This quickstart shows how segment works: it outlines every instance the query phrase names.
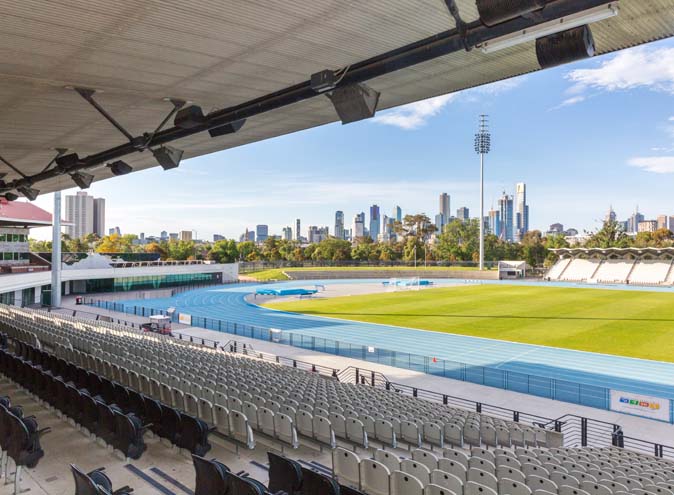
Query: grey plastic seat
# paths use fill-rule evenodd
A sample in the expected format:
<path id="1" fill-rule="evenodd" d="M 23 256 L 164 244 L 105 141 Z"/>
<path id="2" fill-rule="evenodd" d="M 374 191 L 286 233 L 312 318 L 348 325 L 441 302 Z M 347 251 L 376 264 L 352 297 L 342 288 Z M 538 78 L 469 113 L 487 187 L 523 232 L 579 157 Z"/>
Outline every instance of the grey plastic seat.
<path id="1" fill-rule="evenodd" d="M 369 459 L 360 461 L 360 476 L 361 490 L 365 492 L 369 495 L 389 495 L 389 484 L 390 472 L 385 465 L 375 460 Z"/>
<path id="2" fill-rule="evenodd" d="M 413 475 L 400 471 L 395 471 L 391 473 L 390 482 L 390 495 L 424 495 L 424 486 L 422 482 Z"/>
<path id="3" fill-rule="evenodd" d="M 351 487 L 360 488 L 360 459 L 355 453 L 340 447 L 338 447 L 332 451 L 333 472 L 340 484 L 349 486 Z"/>

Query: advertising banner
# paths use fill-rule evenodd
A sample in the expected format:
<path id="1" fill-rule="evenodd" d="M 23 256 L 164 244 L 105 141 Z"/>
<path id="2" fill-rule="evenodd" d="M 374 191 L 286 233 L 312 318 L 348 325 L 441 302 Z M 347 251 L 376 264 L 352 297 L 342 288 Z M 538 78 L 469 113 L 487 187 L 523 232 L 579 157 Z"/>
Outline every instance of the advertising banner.
<path id="1" fill-rule="evenodd" d="M 610 409 L 617 412 L 626 413 L 663 421 L 669 422 L 670 418 L 670 400 L 622 391 L 610 390 Z"/>
<path id="2" fill-rule="evenodd" d="M 187 314 L 181 313 L 179 315 L 179 322 L 180 324 L 191 325 L 192 323 L 192 319 L 191 315 Z"/>

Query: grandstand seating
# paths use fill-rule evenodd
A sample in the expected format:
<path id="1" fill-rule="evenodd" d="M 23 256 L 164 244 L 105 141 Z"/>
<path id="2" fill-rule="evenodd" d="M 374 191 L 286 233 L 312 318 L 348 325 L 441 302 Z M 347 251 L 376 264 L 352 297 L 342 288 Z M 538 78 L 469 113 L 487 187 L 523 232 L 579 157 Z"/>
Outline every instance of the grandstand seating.
<path id="1" fill-rule="evenodd" d="M 546 276 L 552 280 L 560 280 L 560 277 L 568 266 L 571 260 L 572 259 L 566 258 L 561 259 L 551 267 Z"/>
<path id="2" fill-rule="evenodd" d="M 668 261 L 648 260 L 640 260 L 635 266 L 629 278 L 629 282 L 633 284 L 646 285 L 659 285 L 664 284 L 667 278 L 672 262 Z"/>
<path id="3" fill-rule="evenodd" d="M 370 495 L 440 495 L 444 494 L 485 495 L 545 495 L 549 494 L 572 495 L 652 494 L 667 495 L 674 493 L 674 463 L 617 448 L 524 448 L 487 450 L 473 446 L 470 452 L 445 448 L 444 456 L 419 449 L 413 450 L 411 459 L 403 459 L 390 452 L 375 451 L 373 459 L 361 459 L 357 454 L 341 448 L 333 450 L 333 472 L 340 483 L 355 487 Z"/>
<path id="4" fill-rule="evenodd" d="M 599 265 L 594 275 L 595 280 L 601 283 L 623 283 L 627 280 L 630 273 L 635 267 L 635 260 L 603 260 Z"/>
<path id="5" fill-rule="evenodd" d="M 44 434 L 50 432 L 49 428 L 40 429 L 34 416 L 24 416 L 22 406 L 12 405 L 9 397 L 0 397 L 0 449 L 2 453 L 1 461 L 2 475 L 9 484 L 8 465 L 10 459 L 15 463 L 14 495 L 21 493 L 20 485 L 23 467 L 32 468 L 37 466 L 40 460 L 45 455 L 40 443 L 40 439 Z"/>
<path id="6" fill-rule="evenodd" d="M 160 419 L 159 429 L 154 423 L 153 430 L 179 444 L 171 435 L 180 429 L 175 422 L 195 414 L 222 434 L 250 448 L 255 446 L 255 435 L 265 435 L 296 449 L 302 436 L 335 447 L 336 438 L 366 448 L 371 440 L 393 448 L 400 441 L 414 447 L 430 445 L 440 448 L 444 446 L 560 446 L 563 442 L 561 433 L 401 395 L 387 390 L 340 382 L 295 369 L 193 345 L 165 336 L 145 333 L 108 323 L 87 321 L 40 311 L 3 306 L 0 310 L 0 323 L 7 332 L 21 341 L 48 344 L 60 360 L 94 372 L 120 388 L 139 393 L 155 410 L 157 401 L 180 414 L 154 412 Z M 146 411 L 146 421 L 156 423 Z M 132 402 L 123 397 L 122 402 Z"/>
<path id="7" fill-rule="evenodd" d="M 11 335 L 9 348 L 0 352 L 0 372 L 63 414 L 98 435 L 108 435 L 111 445 L 135 445 L 143 425 L 133 421 L 134 415 L 143 423 L 153 421 L 151 428 L 192 452 L 196 478 L 195 495 L 226 493 L 260 495 L 283 493 L 290 495 L 623 495 L 674 495 L 674 463 L 617 448 L 564 448 L 561 433 L 501 420 L 377 388 L 343 383 L 303 371 L 118 326 L 0 305 L 0 330 Z M 266 435 L 294 447 L 306 437 L 332 445 L 332 477 L 323 469 L 311 469 L 290 458 L 269 451 L 269 481 L 266 486 L 244 472 L 232 473 L 225 464 L 202 457 L 208 443 L 198 418 L 251 448 L 255 443 L 254 435 Z M 113 494 L 109 480 L 97 470 L 86 473 L 72 465 L 77 495 Z M 316 417 L 325 422 L 320 438 L 313 429 Z M 397 442 L 409 449 L 403 458 Z M 350 448 L 337 447 L 336 437 Z M 129 493 L 127 486 L 113 493 Z M 363 450 L 367 443 L 380 446 Z M 3 438 L 0 420 L 0 447 Z"/>
<path id="8" fill-rule="evenodd" d="M 590 260 L 577 258 L 571 260 L 566 268 L 560 276 L 560 280 L 569 281 L 586 281 L 593 278 L 593 276 L 598 267 L 599 260 Z"/>
<path id="9" fill-rule="evenodd" d="M 597 259 L 565 258 L 560 260 L 547 271 L 546 279 L 553 281 L 563 281 L 586 282 L 590 281 L 609 284 L 614 283 L 651 286 L 674 285 L 674 262 L 667 260 L 648 260 L 616 259 L 605 260 Z"/>

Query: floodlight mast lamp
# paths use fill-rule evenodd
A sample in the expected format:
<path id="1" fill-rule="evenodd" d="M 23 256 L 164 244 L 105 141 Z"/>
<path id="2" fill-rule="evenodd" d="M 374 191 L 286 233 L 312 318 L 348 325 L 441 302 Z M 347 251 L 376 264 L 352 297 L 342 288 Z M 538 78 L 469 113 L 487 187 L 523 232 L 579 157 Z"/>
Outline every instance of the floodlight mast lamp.
<path id="1" fill-rule="evenodd" d="M 475 150 L 480 156 L 480 207 L 479 230 L 479 270 L 484 270 L 484 156 L 489 153 L 491 136 L 489 129 L 488 115 L 480 115 L 478 133 L 475 134 Z"/>

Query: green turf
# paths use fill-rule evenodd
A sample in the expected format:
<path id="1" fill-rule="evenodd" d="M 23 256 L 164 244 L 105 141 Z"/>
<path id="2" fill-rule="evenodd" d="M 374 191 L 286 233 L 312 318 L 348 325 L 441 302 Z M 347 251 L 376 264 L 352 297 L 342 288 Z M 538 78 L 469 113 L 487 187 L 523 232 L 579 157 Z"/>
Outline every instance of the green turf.
<path id="1" fill-rule="evenodd" d="M 262 281 L 277 280 L 288 280 L 288 276 L 283 272 L 290 273 L 300 271 L 371 271 L 394 270 L 401 270 L 405 271 L 414 270 L 413 266 L 397 266 L 365 267 L 360 266 L 352 267 L 348 267 L 304 267 L 290 268 L 270 269 L 242 274 L 242 275 Z M 429 271 L 470 271 L 477 270 L 477 267 L 469 267 L 453 266 L 445 267 L 435 266 L 429 267 L 419 266 L 415 269 L 420 272 Z"/>
<path id="2" fill-rule="evenodd" d="M 273 303 L 269 307 L 315 315 L 386 324 L 527 343 L 674 362 L 674 294 L 658 292 L 521 286 L 511 285 L 475 285 L 416 291 L 405 291 L 367 295 Z"/>

